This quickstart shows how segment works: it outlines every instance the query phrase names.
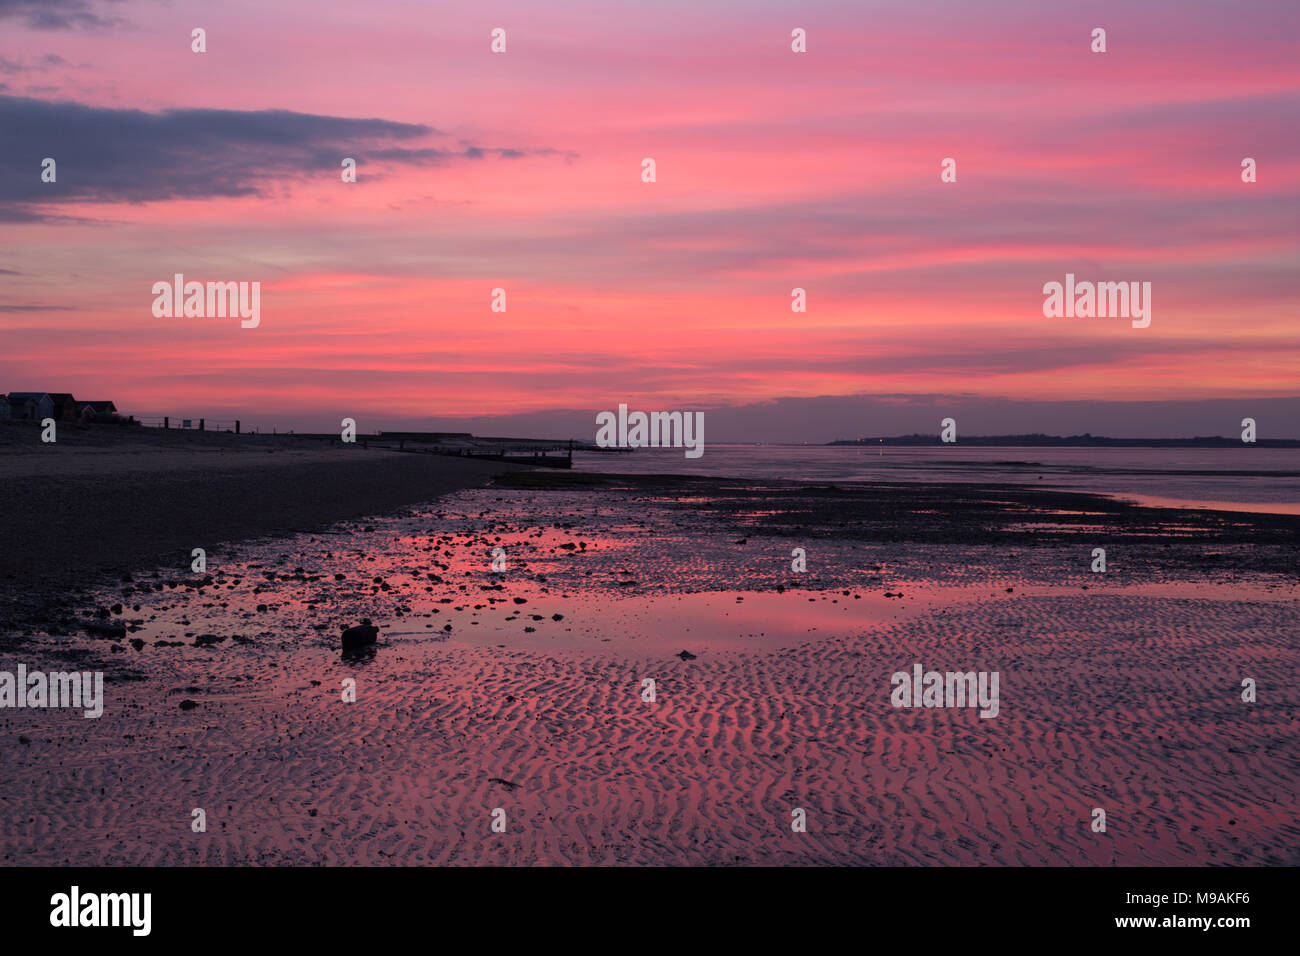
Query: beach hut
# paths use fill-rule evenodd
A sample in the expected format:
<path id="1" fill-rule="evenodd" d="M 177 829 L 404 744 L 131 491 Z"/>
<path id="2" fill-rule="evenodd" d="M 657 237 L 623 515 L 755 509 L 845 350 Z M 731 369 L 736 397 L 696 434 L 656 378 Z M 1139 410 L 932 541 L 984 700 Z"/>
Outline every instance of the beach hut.
<path id="1" fill-rule="evenodd" d="M 74 422 L 79 418 L 79 406 L 72 394 L 68 393 L 48 393 L 53 405 L 53 412 L 51 416 L 58 421 Z"/>
<path id="2" fill-rule="evenodd" d="M 84 422 L 114 419 L 117 415 L 117 410 L 114 401 L 84 401 L 78 403 L 79 411 L 79 419 Z"/>
<path id="3" fill-rule="evenodd" d="M 11 392 L 7 396 L 11 418 L 21 420 L 40 420 L 54 417 L 54 403 L 49 393 L 23 392 Z"/>

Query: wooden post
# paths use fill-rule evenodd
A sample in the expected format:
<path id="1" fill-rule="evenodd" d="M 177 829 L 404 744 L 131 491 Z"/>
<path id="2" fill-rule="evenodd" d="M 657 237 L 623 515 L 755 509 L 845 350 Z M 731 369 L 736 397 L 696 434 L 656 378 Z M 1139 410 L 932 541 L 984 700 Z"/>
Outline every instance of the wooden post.
<path id="1" fill-rule="evenodd" d="M 200 432 L 205 430 L 205 419 L 201 418 L 200 421 L 199 428 Z"/>
<path id="2" fill-rule="evenodd" d="M 164 429 L 169 429 L 169 416 L 165 416 L 163 424 Z"/>
<path id="3" fill-rule="evenodd" d="M 241 433 L 241 424 L 240 420 L 235 420 L 235 432 L 237 435 Z"/>

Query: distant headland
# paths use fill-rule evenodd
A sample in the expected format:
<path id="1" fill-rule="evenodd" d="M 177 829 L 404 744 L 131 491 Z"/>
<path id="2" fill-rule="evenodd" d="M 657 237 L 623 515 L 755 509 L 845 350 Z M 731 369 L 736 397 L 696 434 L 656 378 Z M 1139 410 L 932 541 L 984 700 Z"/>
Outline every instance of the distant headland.
<path id="1" fill-rule="evenodd" d="M 865 437 L 857 439 L 837 440 L 826 444 L 834 446 L 937 446 L 947 444 L 974 446 L 1033 447 L 1085 447 L 1089 446 L 1199 448 L 1226 447 L 1238 447 L 1244 444 L 1273 448 L 1300 448 L 1300 439 L 1257 439 L 1251 443 L 1243 443 L 1241 439 L 1217 436 L 1180 438 L 1116 438 L 1089 434 L 1060 436 L 1032 433 L 1033 434 L 985 436 L 962 436 L 957 443 L 944 443 L 937 434 L 917 434 L 889 437 Z"/>

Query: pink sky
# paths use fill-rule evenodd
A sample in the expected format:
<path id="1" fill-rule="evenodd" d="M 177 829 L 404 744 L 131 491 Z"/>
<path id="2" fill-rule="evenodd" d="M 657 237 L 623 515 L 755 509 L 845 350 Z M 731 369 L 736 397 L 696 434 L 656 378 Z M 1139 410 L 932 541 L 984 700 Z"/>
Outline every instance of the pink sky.
<path id="1" fill-rule="evenodd" d="M 24 3 L 0 5 L 0 128 L 8 126 L 0 225 L 0 390 L 58 389 L 141 413 L 208 414 L 270 425 L 328 427 L 345 414 L 378 428 L 401 419 L 637 406 L 683 408 L 855 393 L 945 393 L 1033 400 L 1175 400 L 1297 395 L 1300 234 L 1300 65 L 1294 0 L 1251 3 L 871 3 L 558 3 L 110 2 L 63 0 L 45 5 L 46 23 Z M 1126 319 L 1044 319 L 1042 285 L 1069 272 L 1082 279 L 1152 282 L 1152 326 L 1134 330 Z M 154 318 L 151 285 L 180 271 L 189 279 L 260 281 L 263 314 L 256 330 L 224 318 Z M 340 182 L 341 157 L 358 158 L 359 182 Z M 58 183 L 39 182 L 42 157 L 58 160 Z M 807 289 L 808 313 L 790 312 L 791 288 Z M 507 53 L 490 53 L 491 28 L 507 29 Z M 207 29 L 207 53 L 190 52 L 191 28 Z M 792 28 L 807 29 L 808 53 L 790 52 Z M 942 158 L 956 158 L 958 182 L 939 182 Z M 1257 159 L 1259 182 L 1241 182 L 1241 159 Z M 1089 51 L 1092 28 L 1107 29 L 1107 53 Z M 640 182 L 641 158 L 656 159 L 658 182 Z M 489 311 L 493 288 L 507 289 L 508 312 Z"/>

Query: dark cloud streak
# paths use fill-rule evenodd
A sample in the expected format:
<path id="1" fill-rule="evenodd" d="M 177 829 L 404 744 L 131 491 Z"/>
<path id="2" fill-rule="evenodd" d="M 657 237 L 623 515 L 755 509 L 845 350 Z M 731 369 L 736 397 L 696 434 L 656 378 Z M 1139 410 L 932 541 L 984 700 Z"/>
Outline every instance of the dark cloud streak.
<path id="1" fill-rule="evenodd" d="M 106 5 L 93 3 L 89 0 L 0 0 L 0 19 L 19 19 L 28 27 L 41 30 L 101 29 L 114 26 L 123 22 L 120 18 L 100 15 L 95 9 Z"/>
<path id="2" fill-rule="evenodd" d="M 266 195 L 273 187 L 326 172 L 337 175 L 343 157 L 414 166 L 440 166 L 459 161 L 559 154 L 556 150 L 487 149 L 473 146 L 446 149 L 413 144 L 441 133 L 432 127 L 375 118 L 357 119 L 274 110 L 252 111 L 189 109 L 153 113 L 0 95 L 0 128 L 5 129 L 10 146 L 0 154 L 0 204 L 0 221 L 21 222 L 52 218 L 39 207 L 68 202 L 147 202 Z M 58 180 L 53 185 L 40 180 L 41 161 L 47 156 L 56 160 Z"/>

